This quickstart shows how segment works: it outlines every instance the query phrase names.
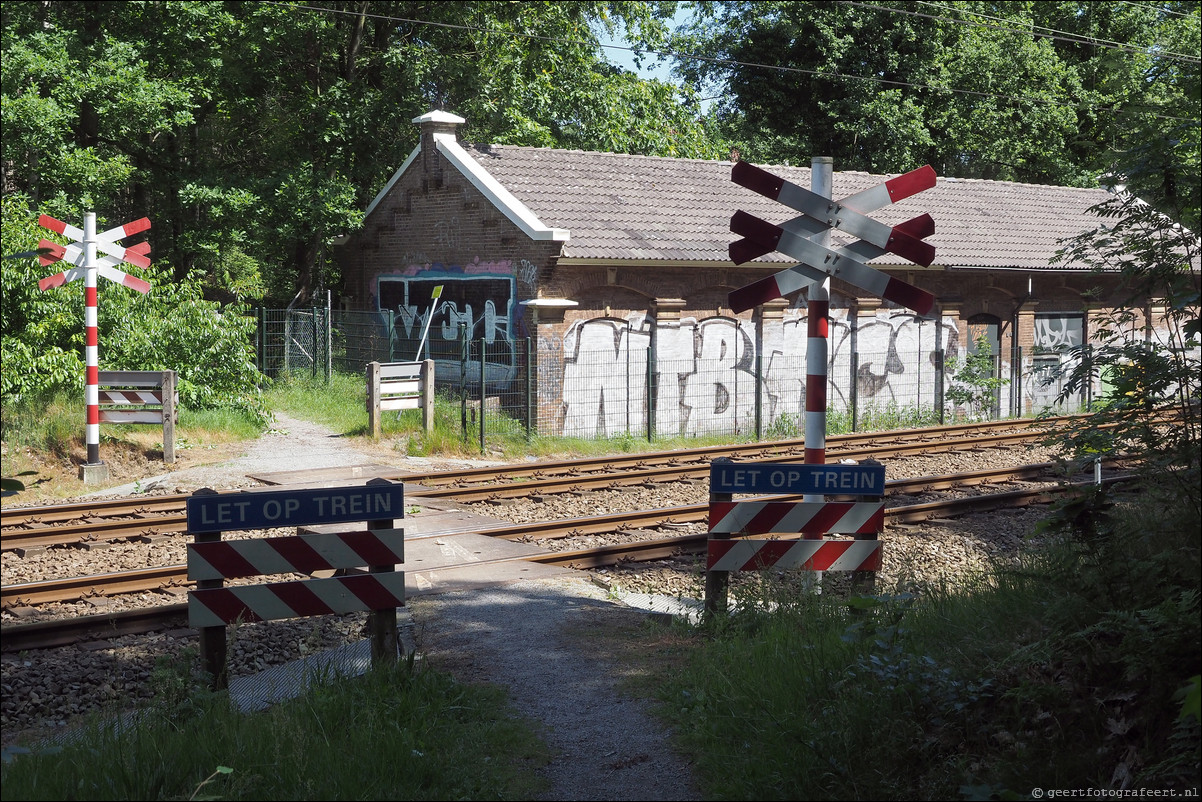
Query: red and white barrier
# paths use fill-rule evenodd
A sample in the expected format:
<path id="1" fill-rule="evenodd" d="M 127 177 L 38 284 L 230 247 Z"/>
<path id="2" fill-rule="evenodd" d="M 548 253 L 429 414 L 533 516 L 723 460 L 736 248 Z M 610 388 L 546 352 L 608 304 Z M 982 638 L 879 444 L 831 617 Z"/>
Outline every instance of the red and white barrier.
<path id="1" fill-rule="evenodd" d="M 707 569 L 711 571 L 735 571 L 796 568 L 820 571 L 879 571 L 881 566 L 880 542 L 875 540 L 838 541 L 831 540 L 709 540 Z"/>
<path id="2" fill-rule="evenodd" d="M 868 534 L 878 532 L 884 527 L 884 502 L 765 502 L 743 501 L 739 502 L 714 502 L 710 504 L 709 531 L 715 534 L 740 534 L 797 533 Z"/>
<path id="3" fill-rule="evenodd" d="M 210 542 L 188 543 L 188 565 L 189 577 L 196 580 L 227 579 L 268 574 L 291 573 L 311 574 L 340 567 L 395 564 L 404 562 L 404 530 L 392 529 L 327 534 L 309 534 L 293 536 Z"/>
<path id="4" fill-rule="evenodd" d="M 218 627 L 237 622 L 254 622 L 296 617 L 379 610 L 403 606 L 405 602 L 405 579 L 403 571 L 300 581 L 197 590 L 189 592 L 189 624 L 194 627 Z"/>

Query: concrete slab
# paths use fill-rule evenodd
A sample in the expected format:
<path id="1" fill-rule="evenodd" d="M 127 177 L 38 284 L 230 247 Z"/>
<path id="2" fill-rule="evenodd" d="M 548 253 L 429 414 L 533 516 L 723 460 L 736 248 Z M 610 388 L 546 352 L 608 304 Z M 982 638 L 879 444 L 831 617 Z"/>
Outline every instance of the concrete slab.
<path id="1" fill-rule="evenodd" d="M 530 579 L 540 579 L 577 573 L 572 569 L 563 568 L 522 561 L 514 561 L 469 565 L 440 569 L 436 571 L 406 571 L 406 596 L 411 597 L 456 591 L 477 589 Z"/>
<path id="2" fill-rule="evenodd" d="M 271 485 L 288 485 L 322 487 L 354 482 L 365 482 L 374 478 L 393 478 L 402 473 L 397 467 L 378 464 L 364 464 L 352 466 L 308 469 L 247 474 L 248 478 Z"/>
<path id="3" fill-rule="evenodd" d="M 423 538 L 410 542 L 406 537 L 405 570 L 411 571 L 509 559 L 546 553 L 545 549 L 535 545 L 504 540 L 473 533 L 461 533 L 452 535 Z"/>
<path id="4" fill-rule="evenodd" d="M 512 522 L 506 520 L 478 515 L 459 510 L 428 511 L 424 508 L 419 512 L 408 516 L 403 520 L 407 539 L 413 539 L 472 532 L 484 532 L 494 529 L 512 526 Z"/>
<path id="5" fill-rule="evenodd" d="M 79 466 L 79 478 L 86 484 L 97 484 L 106 481 L 110 478 L 110 470 L 108 465 L 102 461 L 97 463 L 84 463 Z"/>
<path id="6" fill-rule="evenodd" d="M 406 594 L 411 596 L 487 587 L 527 579 L 537 579 L 573 573 L 572 569 L 548 566 L 516 559 L 523 556 L 546 553 L 544 549 L 531 544 L 517 543 L 472 533 L 423 538 L 406 543 L 405 565 L 397 567 L 406 573 Z"/>
<path id="7" fill-rule="evenodd" d="M 417 513 L 411 513 L 402 519 L 394 519 L 394 527 L 405 529 L 406 541 L 438 536 L 487 531 L 514 525 L 509 521 L 477 515 L 460 510 L 447 510 L 431 511 L 421 507 Z M 337 524 L 321 524 L 299 527 L 298 532 L 304 534 L 312 533 L 325 534 L 359 531 L 365 528 L 364 522 L 350 522 Z"/>

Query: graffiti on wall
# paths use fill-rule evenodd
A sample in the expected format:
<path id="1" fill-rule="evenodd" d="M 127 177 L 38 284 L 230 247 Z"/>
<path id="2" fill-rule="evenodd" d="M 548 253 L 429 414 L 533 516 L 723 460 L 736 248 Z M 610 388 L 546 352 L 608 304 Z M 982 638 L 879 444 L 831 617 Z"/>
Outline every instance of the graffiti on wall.
<path id="1" fill-rule="evenodd" d="M 521 315 L 517 293 L 519 280 L 529 280 L 530 269 L 528 263 L 516 265 L 523 278 L 514 277 L 514 264 L 508 261 L 482 262 L 478 260 L 467 266 L 411 265 L 400 272 L 380 275 L 377 279 L 376 305 L 378 310 L 390 316 L 394 352 L 390 357 L 395 361 L 416 359 L 418 355 L 407 351 L 427 332 L 427 344 L 421 356 L 439 361 L 454 361 L 455 370 L 444 369 L 444 375 L 458 375 L 461 337 L 484 341 L 486 345 L 485 373 L 490 386 L 505 390 L 517 375 L 517 356 L 514 346 Z M 469 381 L 478 378 L 479 367 L 475 362 L 467 367 Z M 440 296 L 435 302 L 433 295 L 435 286 L 443 286 Z"/>
<path id="2" fill-rule="evenodd" d="M 552 353 L 540 358 L 540 402 L 558 406 L 558 430 L 567 435 L 606 436 L 646 430 L 648 384 L 654 382 L 654 429 L 661 434 L 693 435 L 754 430 L 757 392 L 757 354 L 752 324 L 731 318 L 684 319 L 652 330 L 645 315 L 635 313 L 627 319 L 599 318 L 574 322 L 562 339 L 562 369 Z M 875 318 L 858 320 L 854 338 L 846 310 L 832 310 L 828 357 L 828 410 L 848 409 L 852 399 L 853 341 L 860 360 L 854 378 L 859 404 L 933 404 L 938 346 L 954 354 L 959 339 L 954 321 L 932 322 L 904 314 L 879 313 Z M 807 320 L 802 314 L 766 330 L 761 363 L 763 420 L 769 424 L 785 415 L 800 420 L 805 408 Z M 648 360 L 654 347 L 652 375 L 648 376 Z"/>
<path id="3" fill-rule="evenodd" d="M 653 342 L 645 315 L 637 313 L 624 320 L 602 318 L 578 321 L 570 326 L 563 339 L 563 369 L 558 402 L 565 435 L 609 436 L 647 429 L 648 384 L 654 382 L 655 431 L 665 434 L 697 434 L 751 425 L 754 421 L 754 345 L 745 323 L 731 318 L 687 319 L 656 329 Z M 648 375 L 648 361 L 654 345 L 654 375 Z"/>
<path id="4" fill-rule="evenodd" d="M 1060 405 L 1067 375 L 1074 369 L 1079 360 L 1074 350 L 1083 343 L 1084 331 L 1084 316 L 1080 314 L 1051 314 L 1041 313 L 1034 316 L 1034 352 L 1028 362 L 1023 389 L 1023 396 L 1034 410 L 1049 408 Z"/>

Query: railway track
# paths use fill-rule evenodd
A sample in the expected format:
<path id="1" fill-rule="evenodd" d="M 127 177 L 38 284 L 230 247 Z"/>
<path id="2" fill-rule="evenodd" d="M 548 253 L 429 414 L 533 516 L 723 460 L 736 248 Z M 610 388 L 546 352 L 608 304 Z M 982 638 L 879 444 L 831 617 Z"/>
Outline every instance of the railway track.
<path id="1" fill-rule="evenodd" d="M 616 488 L 652 483 L 707 480 L 710 462 L 721 457 L 747 461 L 777 460 L 804 456 L 804 441 L 799 439 L 743 446 L 724 446 L 511 465 L 432 472 L 381 472 L 379 477 L 405 482 L 408 496 L 431 498 L 453 498 L 461 502 L 490 501 L 534 495 Z M 0 550 L 12 550 L 119 541 L 186 532 L 186 494 L 178 494 L 0 510 Z M 889 458 L 945 450 L 977 449 L 1035 442 L 1044 437 L 1044 429 L 1029 421 L 993 421 L 944 427 L 842 435 L 827 439 L 828 461 Z"/>
<path id="2" fill-rule="evenodd" d="M 568 548 L 501 560 L 497 562 L 520 560 L 568 568 L 587 569 L 705 552 L 707 535 L 704 531 L 659 538 L 646 538 L 648 530 L 674 525 L 704 524 L 708 517 L 708 503 L 497 527 L 478 533 L 500 539 L 550 542 L 596 533 L 632 531 L 640 534 L 630 541 L 580 549 Z M 886 508 L 887 524 L 910 523 L 1008 507 L 1024 506 L 1049 502 L 1067 486 L 1047 484 L 1055 465 L 1044 463 L 1013 468 L 892 480 L 885 485 L 888 496 L 911 496 L 935 491 L 1020 482 L 1044 482 L 1037 486 Z M 55 603 L 89 597 L 105 597 L 133 593 L 181 593 L 189 587 L 186 565 L 174 565 L 81 577 L 8 585 L 3 588 L 3 606 L 7 609 Z M 186 604 L 166 604 L 145 609 L 95 616 L 6 626 L 3 631 L 4 651 L 49 647 L 100 637 L 151 631 L 180 624 L 186 615 Z M 798 500 L 801 496 L 785 495 L 764 498 L 775 501 Z M 1127 480 L 1126 474 L 1105 478 L 1107 485 Z"/>

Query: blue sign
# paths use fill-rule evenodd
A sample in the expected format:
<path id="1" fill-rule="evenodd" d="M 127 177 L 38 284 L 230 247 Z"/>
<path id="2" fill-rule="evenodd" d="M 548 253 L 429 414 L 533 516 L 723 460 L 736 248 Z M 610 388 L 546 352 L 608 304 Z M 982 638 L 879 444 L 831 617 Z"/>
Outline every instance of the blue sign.
<path id="1" fill-rule="evenodd" d="M 298 490 L 258 491 L 190 496 L 186 502 L 188 530 L 191 534 L 243 529 L 256 529 L 404 518 L 403 483 L 380 484 Z"/>
<path id="2" fill-rule="evenodd" d="M 821 494 L 883 496 L 885 492 L 885 469 L 883 465 L 766 463 L 742 463 L 723 461 L 711 463 L 711 493 L 750 494 Z"/>

